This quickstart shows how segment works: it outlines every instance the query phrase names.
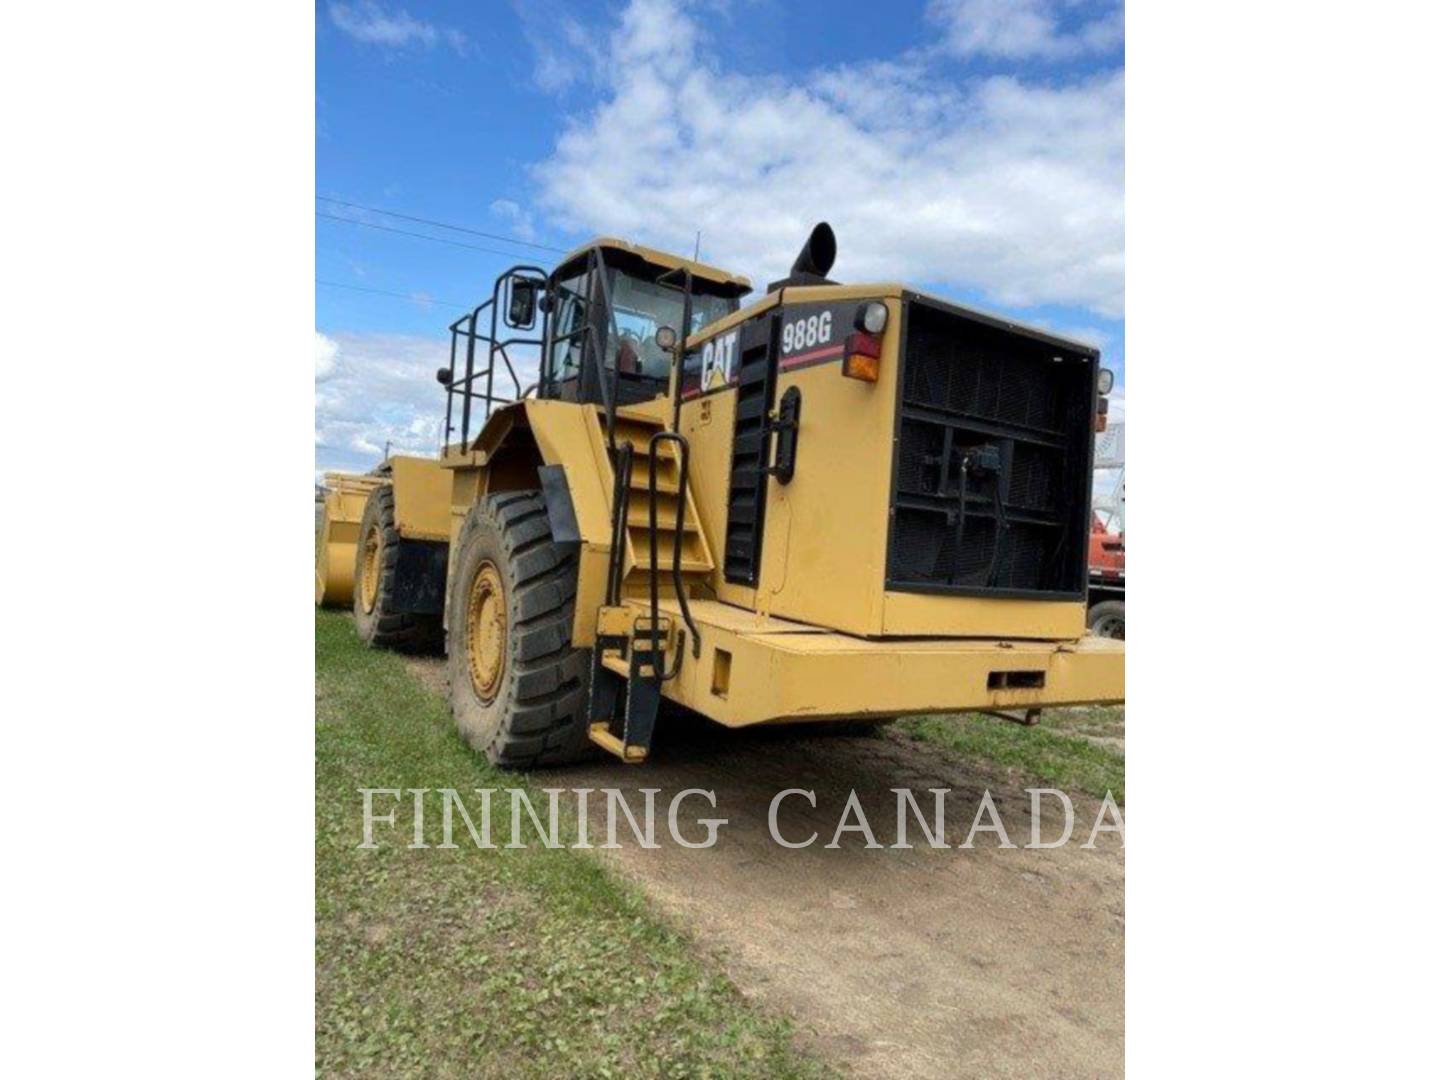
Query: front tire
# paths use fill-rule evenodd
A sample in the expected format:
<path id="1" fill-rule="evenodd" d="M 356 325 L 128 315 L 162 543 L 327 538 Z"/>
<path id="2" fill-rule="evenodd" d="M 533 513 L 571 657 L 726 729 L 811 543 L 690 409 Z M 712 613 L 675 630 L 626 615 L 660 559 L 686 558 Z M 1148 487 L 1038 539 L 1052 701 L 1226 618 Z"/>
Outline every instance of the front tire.
<path id="1" fill-rule="evenodd" d="M 461 533 L 450 585 L 447 649 L 451 705 L 458 729 L 472 747 L 498 766 L 520 768 L 564 764 L 588 756 L 593 749 L 586 727 L 589 651 L 570 646 L 578 568 L 577 557 L 554 542 L 543 498 L 536 490 L 491 494 L 472 507 Z"/>
<path id="2" fill-rule="evenodd" d="M 444 636 L 439 617 L 397 611 L 395 583 L 401 538 L 396 526 L 393 487 L 388 484 L 377 488 L 369 496 L 361 521 L 354 577 L 353 609 L 358 636 L 367 646 L 407 652 L 437 651 Z"/>

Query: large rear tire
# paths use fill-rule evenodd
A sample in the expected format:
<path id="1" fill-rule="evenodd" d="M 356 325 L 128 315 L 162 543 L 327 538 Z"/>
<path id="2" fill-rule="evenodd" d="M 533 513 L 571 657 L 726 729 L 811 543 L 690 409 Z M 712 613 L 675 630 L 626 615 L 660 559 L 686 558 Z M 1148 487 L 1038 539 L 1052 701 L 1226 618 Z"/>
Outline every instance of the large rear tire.
<path id="1" fill-rule="evenodd" d="M 554 542 L 541 493 L 523 490 L 487 496 L 471 509 L 459 538 L 448 603 L 447 662 L 452 710 L 459 730 L 472 747 L 498 766 L 520 768 L 563 764 L 589 756 L 594 749 L 585 726 L 590 651 L 571 647 L 578 565 L 575 554 Z"/>
<path id="2" fill-rule="evenodd" d="M 407 652 L 437 651 L 443 641 L 443 632 L 439 616 L 408 613 L 395 610 L 395 577 L 401 539 L 395 523 L 393 487 L 387 484 L 376 488 L 370 495 L 361 520 L 355 567 L 353 609 L 358 635 L 367 646 Z"/>

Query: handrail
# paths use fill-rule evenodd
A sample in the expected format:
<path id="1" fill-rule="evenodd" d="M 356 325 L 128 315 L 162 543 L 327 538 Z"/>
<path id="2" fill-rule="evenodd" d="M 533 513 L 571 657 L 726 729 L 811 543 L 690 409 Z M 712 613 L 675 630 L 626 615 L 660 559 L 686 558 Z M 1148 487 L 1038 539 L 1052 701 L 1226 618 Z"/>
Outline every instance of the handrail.
<path id="1" fill-rule="evenodd" d="M 539 346 L 543 352 L 548 320 L 548 312 L 538 338 L 518 334 L 501 340 L 499 303 L 507 282 L 524 276 L 543 284 L 549 281 L 545 270 L 532 265 L 518 265 L 507 270 L 496 279 L 491 297 L 450 324 L 451 342 L 448 378 L 443 380 L 447 389 L 446 413 L 441 451 L 455 432 L 454 397 L 458 394 L 462 399 L 460 434 L 462 445 L 468 445 L 474 400 L 484 400 L 487 422 L 495 405 L 512 403 L 520 398 L 522 390 L 515 364 L 509 355 L 509 348 L 519 344 Z M 496 359 L 498 355 L 514 387 L 514 398 L 497 395 L 495 389 Z M 459 340 L 463 334 L 465 343 L 464 375 L 456 379 Z M 485 343 L 487 354 L 484 368 L 476 370 L 476 341 Z M 480 330 L 481 317 L 488 308 L 490 315 L 489 334 Z"/>
<path id="2" fill-rule="evenodd" d="M 679 472 L 676 519 L 672 549 L 672 580 L 683 619 L 690 633 L 694 657 L 700 657 L 700 636 L 690 611 L 683 586 L 682 557 L 688 476 L 689 443 L 679 432 L 662 431 L 653 433 L 648 442 L 649 470 L 648 488 L 649 502 L 650 556 L 649 579 L 650 627 L 652 668 L 657 684 L 672 679 L 678 674 L 683 658 L 683 646 L 676 651 L 676 660 L 672 670 L 665 672 L 660 658 L 659 639 L 658 551 L 657 462 L 656 451 L 660 443 L 668 441 L 676 443 L 679 450 Z"/>
<path id="3" fill-rule="evenodd" d="M 612 501 L 614 508 L 612 524 L 611 551 L 608 569 L 606 600 L 607 606 L 619 605 L 623 568 L 626 523 L 628 516 L 628 503 L 633 464 L 634 446 L 627 442 L 621 448 L 616 460 L 614 488 Z"/>
<path id="4" fill-rule="evenodd" d="M 477 322 L 481 311 L 488 305 L 493 303 L 494 297 L 490 300 L 478 305 L 470 314 L 467 335 L 466 371 L 465 378 L 466 395 L 462 406 L 462 444 L 468 444 L 468 437 L 471 412 L 472 388 L 474 369 L 475 344 L 477 336 Z"/>

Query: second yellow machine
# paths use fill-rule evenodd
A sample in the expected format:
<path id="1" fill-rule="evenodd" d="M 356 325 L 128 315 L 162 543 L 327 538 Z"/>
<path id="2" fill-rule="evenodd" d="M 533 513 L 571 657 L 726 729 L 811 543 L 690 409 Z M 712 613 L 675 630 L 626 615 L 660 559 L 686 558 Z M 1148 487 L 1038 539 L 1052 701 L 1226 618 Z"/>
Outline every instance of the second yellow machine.
<path id="1" fill-rule="evenodd" d="M 551 272 L 522 265 L 504 273 L 487 301 L 451 326 L 451 362 L 437 374 L 447 391 L 446 444 L 440 460 L 395 473 L 390 497 L 402 519 L 408 490 L 425 484 L 430 563 L 406 568 L 444 625 L 453 715 L 470 744 L 501 765 L 526 766 L 568 761 L 597 745 L 632 763 L 646 758 L 663 699 L 732 726 L 980 710 L 1034 714 L 1044 706 L 1123 701 L 1123 642 L 1086 636 L 1085 608 L 1093 435 L 1110 383 L 1093 348 L 895 284 L 841 285 L 828 279 L 836 238 L 820 224 L 788 275 L 743 309 L 750 282 L 726 271 L 619 240 L 599 239 L 570 254 Z M 373 557 L 362 544 L 357 559 L 358 592 L 365 596 L 367 566 L 399 565 L 381 521 Z M 521 387 L 511 351 L 527 346 L 541 356 L 537 385 Z"/>

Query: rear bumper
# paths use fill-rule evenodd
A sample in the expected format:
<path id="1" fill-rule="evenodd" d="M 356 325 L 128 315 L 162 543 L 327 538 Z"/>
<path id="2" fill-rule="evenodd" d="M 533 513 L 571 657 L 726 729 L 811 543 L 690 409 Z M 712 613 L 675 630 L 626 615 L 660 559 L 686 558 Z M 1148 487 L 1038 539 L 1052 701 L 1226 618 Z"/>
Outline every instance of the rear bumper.
<path id="1" fill-rule="evenodd" d="M 1124 701 L 1124 642 L 1088 636 L 1074 641 L 1010 641 L 979 639 L 863 639 L 756 615 L 713 602 L 692 604 L 702 634 L 702 655 L 696 660 L 688 644 L 679 676 L 665 687 L 665 695 L 728 726 L 973 710 L 1009 710 Z"/>

